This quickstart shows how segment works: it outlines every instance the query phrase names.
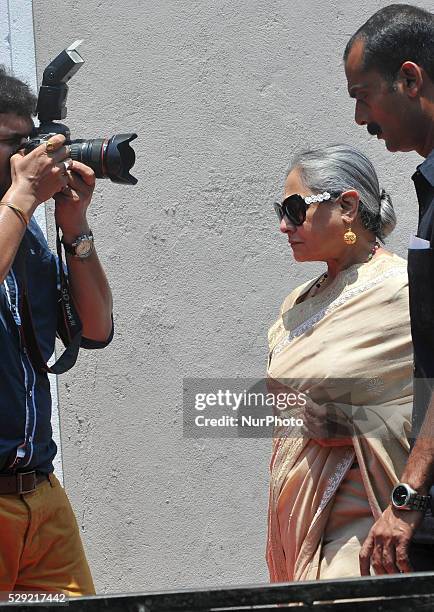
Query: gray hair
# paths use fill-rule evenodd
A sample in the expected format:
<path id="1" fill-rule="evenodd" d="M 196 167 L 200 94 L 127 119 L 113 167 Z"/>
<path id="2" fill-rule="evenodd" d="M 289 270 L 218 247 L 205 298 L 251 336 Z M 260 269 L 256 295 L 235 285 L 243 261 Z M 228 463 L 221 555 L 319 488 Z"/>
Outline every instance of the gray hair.
<path id="1" fill-rule="evenodd" d="M 377 174 L 371 162 L 362 152 L 351 146 L 338 144 L 304 152 L 299 154 L 294 158 L 289 172 L 297 169 L 304 184 L 315 193 L 320 193 L 326 191 L 344 191 L 352 188 L 358 191 L 360 197 L 359 210 L 359 217 L 364 227 L 374 233 L 381 241 L 392 232 L 396 224 L 396 217 L 391 198 L 384 189 L 380 190 Z"/>

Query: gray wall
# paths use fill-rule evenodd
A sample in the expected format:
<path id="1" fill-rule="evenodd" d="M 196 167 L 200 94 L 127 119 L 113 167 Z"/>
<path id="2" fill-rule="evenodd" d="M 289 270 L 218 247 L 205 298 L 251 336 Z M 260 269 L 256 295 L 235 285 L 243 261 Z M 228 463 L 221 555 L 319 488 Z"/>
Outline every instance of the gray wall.
<path id="1" fill-rule="evenodd" d="M 78 518 L 98 590 L 112 592 L 262 582 L 268 580 L 264 558 L 270 440 L 189 440 L 182 437 L 182 378 L 188 376 L 262 376 L 266 361 L 266 332 L 287 292 L 320 269 L 316 264 L 294 264 L 285 239 L 279 235 L 271 202 L 280 196 L 286 168 L 293 153 L 301 148 L 336 142 L 351 142 L 372 156 L 384 186 L 393 194 L 400 222 L 388 244 L 404 256 L 410 233 L 416 229 L 417 207 L 410 176 L 418 156 L 386 153 L 382 144 L 353 123 L 353 102 L 347 96 L 341 56 L 350 34 L 373 12 L 389 2 L 366 0 L 363 10 L 358 1 L 282 0 L 182 1 L 94 0 L 33 0 L 39 77 L 48 61 L 77 37 L 86 39 L 81 49 L 87 63 L 71 82 L 68 122 L 75 136 L 98 136 L 120 131 L 137 131 L 141 139 L 136 141 L 138 186 L 130 189 L 99 180 L 89 216 L 100 256 L 107 269 L 114 295 L 116 336 L 111 346 L 102 352 L 82 352 L 76 369 L 59 379 L 62 442 L 65 482 Z M 420 0 L 419 5 L 432 9 L 428 0 Z"/>

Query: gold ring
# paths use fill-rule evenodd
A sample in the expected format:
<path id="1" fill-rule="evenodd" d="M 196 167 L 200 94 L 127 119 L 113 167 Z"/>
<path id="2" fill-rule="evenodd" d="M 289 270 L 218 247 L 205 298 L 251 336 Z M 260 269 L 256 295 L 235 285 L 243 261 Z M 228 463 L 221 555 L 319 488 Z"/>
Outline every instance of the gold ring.
<path id="1" fill-rule="evenodd" d="M 46 151 L 49 153 L 51 153 L 55 151 L 56 149 L 56 143 L 55 143 L 51 141 L 47 141 L 46 144 Z"/>

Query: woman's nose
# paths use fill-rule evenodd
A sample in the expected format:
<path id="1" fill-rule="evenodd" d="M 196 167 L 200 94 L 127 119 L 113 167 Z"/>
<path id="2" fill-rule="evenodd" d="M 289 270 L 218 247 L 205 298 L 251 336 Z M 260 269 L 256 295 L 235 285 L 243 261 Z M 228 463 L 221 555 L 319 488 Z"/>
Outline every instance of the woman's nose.
<path id="1" fill-rule="evenodd" d="M 285 216 L 283 216 L 280 223 L 280 227 L 279 228 L 282 233 L 292 233 L 295 231 L 295 227 L 293 223 Z"/>

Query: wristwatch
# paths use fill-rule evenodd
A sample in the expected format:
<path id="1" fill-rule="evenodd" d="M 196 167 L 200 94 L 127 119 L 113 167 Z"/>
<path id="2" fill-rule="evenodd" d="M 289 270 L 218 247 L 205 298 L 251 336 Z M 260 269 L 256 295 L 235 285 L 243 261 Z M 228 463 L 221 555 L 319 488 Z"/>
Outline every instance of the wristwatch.
<path id="1" fill-rule="evenodd" d="M 91 230 L 89 230 L 89 233 L 80 235 L 76 238 L 72 244 L 68 244 L 62 239 L 62 243 L 65 249 L 66 253 L 82 259 L 86 258 L 90 256 L 94 249 L 94 241 L 93 234 Z"/>
<path id="2" fill-rule="evenodd" d="M 431 497 L 430 495 L 420 495 L 411 487 L 405 483 L 399 483 L 393 488 L 391 496 L 392 505 L 399 510 L 416 510 L 425 512 L 427 510 Z"/>

